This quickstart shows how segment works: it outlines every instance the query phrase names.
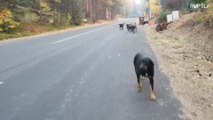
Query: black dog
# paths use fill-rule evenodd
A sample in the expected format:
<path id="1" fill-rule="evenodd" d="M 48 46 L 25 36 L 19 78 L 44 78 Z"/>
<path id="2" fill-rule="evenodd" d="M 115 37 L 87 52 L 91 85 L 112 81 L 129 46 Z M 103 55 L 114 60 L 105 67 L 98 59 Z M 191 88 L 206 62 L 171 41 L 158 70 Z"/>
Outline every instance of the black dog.
<path id="1" fill-rule="evenodd" d="M 144 77 L 148 77 L 150 81 L 150 83 L 151 89 L 150 87 L 151 93 L 150 91 L 151 100 L 156 100 L 156 97 L 154 93 L 154 65 L 153 61 L 149 58 L 143 57 L 143 55 L 139 53 L 138 52 L 134 58 L 134 62 L 135 70 L 137 76 L 138 84 L 139 91 L 137 92 L 141 92 L 142 88 L 142 84 L 140 80 L 140 76 L 143 77 L 144 80 Z"/>
<path id="2" fill-rule="evenodd" d="M 126 23 L 122 23 L 120 24 L 119 25 L 119 29 L 122 30 L 123 30 L 124 24 Z"/>
<path id="3" fill-rule="evenodd" d="M 133 33 L 137 32 L 137 28 L 136 23 L 134 24 L 126 24 L 127 29 L 128 31 Z"/>
<path id="4" fill-rule="evenodd" d="M 126 24 L 127 30 L 130 31 L 130 28 L 131 24 Z"/>
<path id="5" fill-rule="evenodd" d="M 135 25 L 130 25 L 129 27 L 129 31 L 133 33 L 137 32 L 137 26 Z"/>

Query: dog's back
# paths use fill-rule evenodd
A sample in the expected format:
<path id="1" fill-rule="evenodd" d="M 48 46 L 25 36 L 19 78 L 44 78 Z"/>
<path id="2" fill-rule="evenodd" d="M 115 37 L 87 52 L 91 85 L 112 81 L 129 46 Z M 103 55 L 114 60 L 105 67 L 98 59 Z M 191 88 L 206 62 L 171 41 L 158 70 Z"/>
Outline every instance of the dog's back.
<path id="1" fill-rule="evenodd" d="M 133 33 L 137 32 L 137 26 L 135 25 L 130 25 L 129 28 L 132 33 Z"/>
<path id="2" fill-rule="evenodd" d="M 124 23 L 120 24 L 119 23 L 119 27 L 123 27 L 124 25 Z"/>

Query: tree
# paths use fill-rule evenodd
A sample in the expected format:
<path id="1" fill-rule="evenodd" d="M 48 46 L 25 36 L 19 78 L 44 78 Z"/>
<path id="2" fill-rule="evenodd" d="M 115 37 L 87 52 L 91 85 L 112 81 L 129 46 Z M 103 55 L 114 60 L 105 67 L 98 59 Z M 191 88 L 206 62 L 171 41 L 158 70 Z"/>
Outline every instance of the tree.
<path id="1" fill-rule="evenodd" d="M 82 8 L 82 2 L 78 0 L 73 0 L 72 3 L 72 7 L 71 12 L 72 10 L 71 18 L 73 19 L 71 19 L 73 24 L 78 25 L 80 25 L 82 22 L 83 17 L 82 12 L 83 11 Z"/>
<path id="2" fill-rule="evenodd" d="M 118 14 L 122 14 L 122 10 L 123 2 L 120 0 L 112 0 L 111 8 L 112 12 L 112 18 L 113 18 Z"/>
<path id="3" fill-rule="evenodd" d="M 166 0 L 166 8 L 171 10 L 172 11 L 175 9 L 180 9 L 182 6 L 182 0 Z"/>
<path id="4" fill-rule="evenodd" d="M 1 10 L 0 13 L 0 32 L 5 31 L 7 31 L 11 29 L 16 28 L 19 24 L 19 23 L 13 20 L 13 16 L 12 12 L 8 9 L 4 8 L 6 9 Z"/>

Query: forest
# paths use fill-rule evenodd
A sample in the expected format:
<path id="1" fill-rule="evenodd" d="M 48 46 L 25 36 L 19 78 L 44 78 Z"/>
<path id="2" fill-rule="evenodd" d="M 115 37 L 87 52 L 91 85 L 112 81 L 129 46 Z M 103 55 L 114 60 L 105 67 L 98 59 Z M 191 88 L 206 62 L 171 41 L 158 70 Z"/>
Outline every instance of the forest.
<path id="1" fill-rule="evenodd" d="M 121 14 L 122 2 L 121 0 L 0 0 L 0 27 L 1 37 L 10 33 L 15 33 L 15 37 L 24 34 L 39 33 L 39 32 L 52 30 L 58 28 L 62 29 L 67 27 L 79 25 L 84 21 L 91 22 L 95 22 L 100 19 L 105 20 L 113 19 L 117 14 Z M 16 32 L 21 31 L 23 32 Z"/>

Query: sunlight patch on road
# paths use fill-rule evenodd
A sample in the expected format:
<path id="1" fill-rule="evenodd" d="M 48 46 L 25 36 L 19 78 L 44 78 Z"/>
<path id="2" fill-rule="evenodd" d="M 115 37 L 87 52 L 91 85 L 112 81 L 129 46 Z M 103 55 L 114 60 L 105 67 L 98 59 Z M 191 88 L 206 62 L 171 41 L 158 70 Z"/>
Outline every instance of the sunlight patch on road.
<path id="1" fill-rule="evenodd" d="M 0 82 L 0 86 L 1 85 L 5 82 Z"/>

